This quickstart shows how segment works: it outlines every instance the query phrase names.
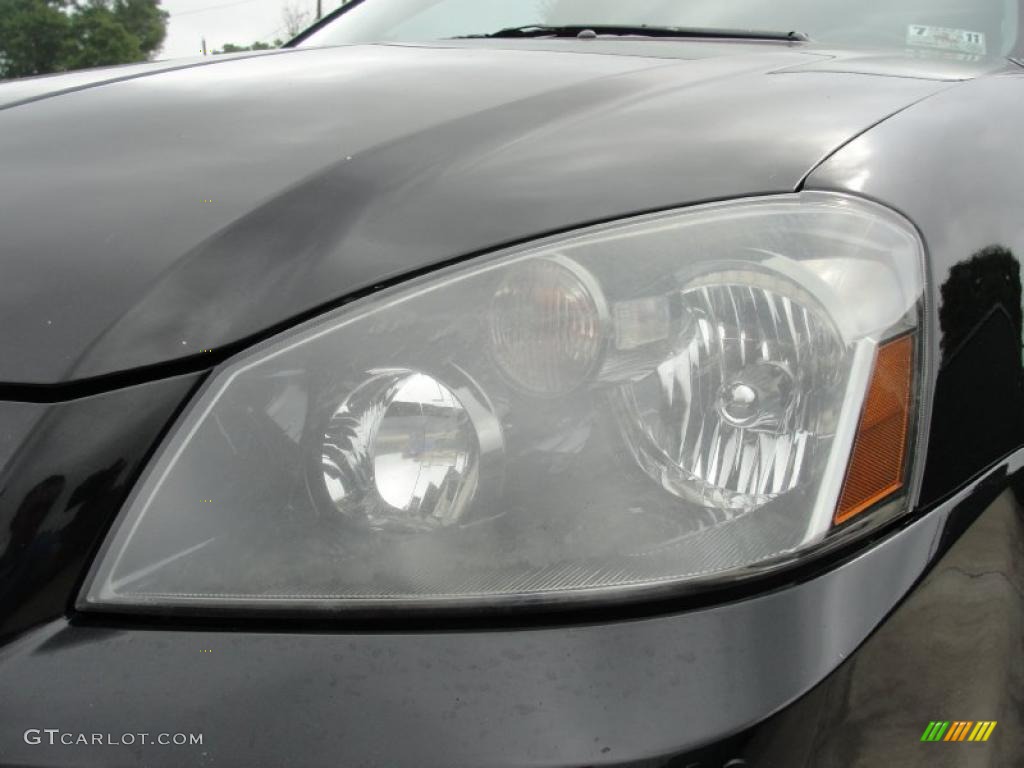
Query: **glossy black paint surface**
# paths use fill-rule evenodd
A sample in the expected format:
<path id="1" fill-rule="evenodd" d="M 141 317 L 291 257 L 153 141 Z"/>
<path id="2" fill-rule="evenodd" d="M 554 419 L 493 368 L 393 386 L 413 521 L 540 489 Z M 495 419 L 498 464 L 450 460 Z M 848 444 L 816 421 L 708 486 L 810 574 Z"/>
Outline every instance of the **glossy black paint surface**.
<path id="1" fill-rule="evenodd" d="M 26 103 L 97 86 L 182 68 L 194 67 L 219 62 L 221 58 L 196 57 L 176 60 L 159 61 L 108 67 L 78 70 L 73 72 L 0 81 L 0 110 Z M 251 56 L 272 55 L 268 52 L 252 52 L 243 54 L 222 54 L 229 59 L 242 58 Z"/>
<path id="2" fill-rule="evenodd" d="M 526 50 L 488 46 L 369 46 L 294 50 L 132 78 L 0 109 L 0 215 L 5 271 L 0 287 L 0 383 L 54 384 L 192 357 L 198 367 L 207 353 L 258 335 L 371 286 L 450 260 L 539 235 L 628 214 L 732 196 L 791 191 L 829 153 L 879 120 L 966 77 L 1003 64 L 953 68 L 943 60 L 910 64 L 909 77 L 851 73 L 816 70 L 841 65 L 835 54 L 787 44 L 641 43 L 600 54 L 557 46 L 544 51 L 535 42 Z M 871 61 L 852 56 L 850 66 L 869 73 Z"/>
<path id="3" fill-rule="evenodd" d="M 0 404 L 0 434 L 21 434 L 17 449 L 8 453 L 0 442 L 0 642 L 26 628 L 62 615 L 103 535 L 140 472 L 144 460 L 185 399 L 201 378 L 196 374 L 55 405 Z"/>

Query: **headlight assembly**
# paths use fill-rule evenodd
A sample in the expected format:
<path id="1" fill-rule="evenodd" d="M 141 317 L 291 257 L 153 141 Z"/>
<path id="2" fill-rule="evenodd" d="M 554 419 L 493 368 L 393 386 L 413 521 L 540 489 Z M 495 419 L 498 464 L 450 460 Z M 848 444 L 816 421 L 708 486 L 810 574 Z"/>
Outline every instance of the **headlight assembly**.
<path id="1" fill-rule="evenodd" d="M 877 205 L 837 195 L 803 194 L 712 205 L 618 222 L 475 260 L 351 304 L 231 360 L 216 372 L 158 453 L 102 551 L 79 604 L 128 610 L 146 606 L 254 610 L 502 604 L 587 600 L 703 586 L 778 567 L 907 509 L 922 358 L 923 247 L 914 229 L 899 216 Z"/>

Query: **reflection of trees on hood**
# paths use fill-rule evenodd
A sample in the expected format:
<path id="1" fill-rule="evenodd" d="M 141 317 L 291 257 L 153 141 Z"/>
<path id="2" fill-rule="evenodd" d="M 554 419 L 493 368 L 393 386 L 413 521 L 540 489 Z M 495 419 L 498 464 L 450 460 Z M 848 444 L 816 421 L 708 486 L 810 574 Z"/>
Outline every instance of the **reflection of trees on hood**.
<path id="1" fill-rule="evenodd" d="M 940 321 L 943 359 L 947 359 L 959 349 L 966 340 L 992 312 L 1004 311 L 1011 322 L 1016 340 L 1024 339 L 1022 317 L 1022 293 L 1019 263 L 1010 250 L 1000 246 L 990 246 L 973 255 L 970 259 L 954 266 L 941 289 Z"/>
<path id="2" fill-rule="evenodd" d="M 77 5 L 61 0 L 0 0 L 0 77 L 7 78 L 53 73 L 86 67 L 120 64 L 147 60 L 157 53 L 165 38 L 168 14 L 159 7 L 159 0 L 92 0 L 87 4 Z"/>
<path id="3" fill-rule="evenodd" d="M 942 357 L 938 364 L 928 445 L 927 471 L 921 488 L 921 504 L 933 502 L 987 466 L 999 460 L 1024 443 L 1024 366 L 1022 362 L 1022 293 L 1019 262 L 1008 248 L 990 245 L 953 266 L 940 289 L 939 317 Z"/>

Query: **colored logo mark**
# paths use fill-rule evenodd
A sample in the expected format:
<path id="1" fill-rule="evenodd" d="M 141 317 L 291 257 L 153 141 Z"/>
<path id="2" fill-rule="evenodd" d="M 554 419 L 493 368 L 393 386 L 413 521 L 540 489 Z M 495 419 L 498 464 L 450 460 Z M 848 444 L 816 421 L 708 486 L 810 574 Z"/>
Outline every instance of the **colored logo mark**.
<path id="1" fill-rule="evenodd" d="M 998 721 L 930 721 L 921 737 L 921 742 L 933 742 L 942 741 L 961 742 L 965 741 L 978 742 L 988 741 Z"/>

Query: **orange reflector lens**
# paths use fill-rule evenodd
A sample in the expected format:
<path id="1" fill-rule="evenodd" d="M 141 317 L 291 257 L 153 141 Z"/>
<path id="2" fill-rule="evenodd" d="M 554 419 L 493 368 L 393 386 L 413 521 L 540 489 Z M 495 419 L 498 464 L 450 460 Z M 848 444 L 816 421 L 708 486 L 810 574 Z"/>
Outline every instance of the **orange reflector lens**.
<path id="1" fill-rule="evenodd" d="M 848 468 L 834 518 L 836 525 L 849 520 L 899 489 L 903 486 L 913 378 L 914 336 L 908 333 L 879 347 L 865 404 L 860 418 Z"/>

